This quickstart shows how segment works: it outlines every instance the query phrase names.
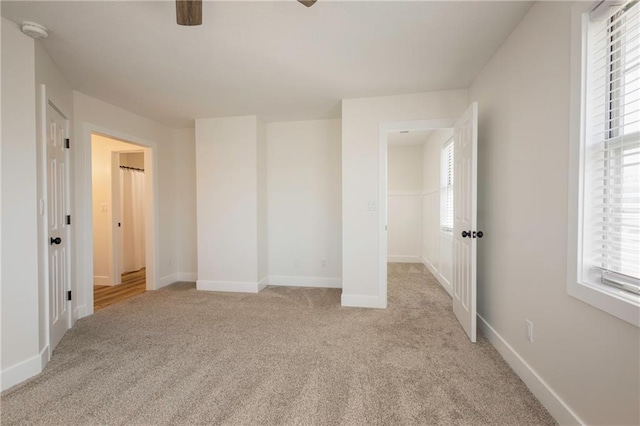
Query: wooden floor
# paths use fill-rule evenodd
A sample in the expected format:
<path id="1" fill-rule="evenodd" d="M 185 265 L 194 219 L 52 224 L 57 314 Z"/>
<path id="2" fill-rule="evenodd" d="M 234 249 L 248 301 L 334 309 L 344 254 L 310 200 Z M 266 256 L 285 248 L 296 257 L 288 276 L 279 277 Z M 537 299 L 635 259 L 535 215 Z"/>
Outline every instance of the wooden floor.
<path id="1" fill-rule="evenodd" d="M 146 269 L 143 268 L 138 271 L 122 274 L 122 279 L 121 284 L 114 286 L 108 286 L 94 285 L 94 312 L 105 307 L 122 301 L 143 293 L 146 291 Z"/>

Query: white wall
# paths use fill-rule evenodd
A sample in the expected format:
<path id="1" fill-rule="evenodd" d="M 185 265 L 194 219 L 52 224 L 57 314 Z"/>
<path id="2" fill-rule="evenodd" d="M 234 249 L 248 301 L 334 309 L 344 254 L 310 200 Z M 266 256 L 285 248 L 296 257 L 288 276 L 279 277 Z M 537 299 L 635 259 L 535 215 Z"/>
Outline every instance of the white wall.
<path id="1" fill-rule="evenodd" d="M 388 167 L 387 172 L 388 178 L 388 193 L 409 192 L 422 192 L 423 188 L 423 169 L 422 144 L 418 145 L 395 145 L 389 144 L 387 157 Z M 389 138 L 391 141 L 391 134 Z"/>
<path id="2" fill-rule="evenodd" d="M 387 210 L 388 236 L 388 262 L 400 262 L 421 263 L 422 231 L 422 214 L 423 160 L 422 145 L 393 145 L 389 144 L 387 152 L 387 176 L 388 198 Z M 392 140 L 391 133 L 388 141 Z"/>
<path id="3" fill-rule="evenodd" d="M 119 162 L 121 166 L 131 167 L 133 168 L 144 169 L 144 153 L 140 152 L 136 152 L 126 153 L 126 152 L 120 154 L 119 158 Z"/>
<path id="4" fill-rule="evenodd" d="M 2 18 L 1 32 L 2 90 L 2 161 L 1 165 L 2 183 L 2 195 L 1 285 L 1 374 L 2 390 L 39 372 L 41 367 L 40 347 L 38 289 L 37 180 L 36 159 L 35 60 L 34 41 L 21 33 L 17 25 Z"/>
<path id="5" fill-rule="evenodd" d="M 285 285 L 340 287 L 342 267 L 341 234 L 341 173 L 340 166 L 341 120 L 316 120 L 312 121 L 267 123 L 267 141 L 268 247 L 270 284 Z"/>
<path id="6" fill-rule="evenodd" d="M 2 155 L 3 145 L 1 142 L 4 134 L 2 132 L 2 121 L 3 113 L 2 102 L 0 102 L 0 213 L 2 210 L 2 182 L 3 182 L 1 169 L 2 163 Z M 2 279 L 2 260 L 3 262 L 2 249 L 3 242 L 2 235 L 2 221 L 0 218 L 0 300 L 3 292 Z M 3 368 L 0 362 L 0 391 L 4 389 L 3 385 L 5 381 L 2 377 Z M 3 99 L 2 94 L 2 67 L 0 66 L 0 99 Z M 1 44 L 2 34 L 3 20 L 0 16 L 0 42 Z M 3 318 L 0 310 L 0 333 L 4 317 Z M 0 64 L 2 63 L 2 58 L 0 53 Z M 0 309 L 2 309 L 1 301 L 0 303 Z M 0 352 L 0 358 L 2 355 Z"/>
<path id="7" fill-rule="evenodd" d="M 98 127 L 116 136 L 134 142 L 145 141 L 157 144 L 157 162 L 152 172 L 156 172 L 158 213 L 157 221 L 159 258 L 156 259 L 159 279 L 156 286 L 163 286 L 184 278 L 194 279 L 196 270 L 179 270 L 183 266 L 195 266 L 195 258 L 185 257 L 195 253 L 195 244 L 193 224 L 195 220 L 195 212 L 193 200 L 193 189 L 195 182 L 192 166 L 195 162 L 193 130 L 189 129 L 179 130 L 174 129 L 75 91 L 73 91 L 74 119 L 75 173 L 75 215 L 78 219 L 78 229 L 84 229 L 83 217 L 86 211 L 91 208 L 91 200 L 85 190 L 85 184 L 90 178 L 90 171 L 85 167 L 87 158 L 90 159 L 90 134 L 87 134 L 87 129 Z M 86 269 L 92 266 L 92 257 L 86 236 L 80 235 L 76 238 L 76 253 L 78 261 L 77 279 L 82 281 L 87 274 Z M 88 307 L 82 304 L 88 300 L 86 292 L 90 287 L 83 285 L 73 289 L 79 294 L 76 317 L 86 315 Z M 185 246 L 189 250 L 181 250 Z M 178 202 L 183 200 L 187 203 Z"/>
<path id="8" fill-rule="evenodd" d="M 385 260 L 380 258 L 378 243 L 380 210 L 372 211 L 367 209 L 368 203 L 373 202 L 379 205 L 378 195 L 380 178 L 379 173 L 379 132 L 381 123 L 417 120 L 442 119 L 456 119 L 468 106 L 467 90 L 455 90 L 437 92 L 374 98 L 350 99 L 342 100 L 342 150 L 343 262 L 343 290 L 342 301 L 343 305 L 365 306 L 386 306 L 386 295 L 379 294 L 379 265 Z"/>
<path id="9" fill-rule="evenodd" d="M 268 235 L 267 182 L 267 126 L 262 120 L 258 119 L 257 126 L 256 146 L 257 198 L 257 281 L 267 280 L 268 272 Z"/>
<path id="10" fill-rule="evenodd" d="M 92 200 L 93 222 L 93 266 L 94 284 L 101 285 L 115 285 L 121 282 L 121 278 L 115 274 L 117 258 L 112 255 L 121 252 L 120 248 L 113 246 L 120 243 L 113 239 L 113 232 L 117 222 L 121 222 L 120 211 L 120 203 L 113 197 L 120 197 L 119 192 L 113 191 L 115 185 L 119 185 L 120 179 L 118 174 L 114 175 L 114 169 L 119 166 L 112 161 L 114 152 L 139 151 L 141 147 L 98 135 L 92 135 Z M 144 153 L 137 153 L 140 158 L 144 169 Z"/>
<path id="11" fill-rule="evenodd" d="M 571 297 L 567 293 L 568 168 L 570 114 L 570 63 L 571 3 L 557 2 L 537 2 L 470 87 L 470 99 L 479 101 L 479 181 L 478 190 L 479 224 L 486 236 L 478 243 L 478 309 L 481 327 L 561 424 L 577 420 L 585 424 L 640 424 L 640 332 L 637 327 Z M 534 323 L 534 343 L 525 340 L 525 318 Z M 553 390 L 561 402 L 554 398 L 549 389 Z"/>
<path id="12" fill-rule="evenodd" d="M 260 283 L 259 257 L 258 253 L 263 244 L 259 242 L 258 222 L 259 210 L 265 207 L 257 205 L 264 200 L 259 195 L 258 183 L 259 157 L 263 156 L 263 137 L 260 133 L 260 125 L 257 116 L 235 117 L 196 120 L 196 156 L 198 233 L 197 237 L 198 269 L 197 288 L 203 290 L 254 292 L 260 291 L 266 284 L 266 280 Z"/>
<path id="13" fill-rule="evenodd" d="M 196 177 L 195 132 L 194 128 L 174 130 L 175 147 L 173 157 L 175 168 L 174 183 L 176 187 L 176 205 L 180 207 L 177 209 L 175 218 L 177 225 L 174 230 L 177 279 L 179 280 L 195 282 L 197 278 L 197 243 L 196 198 Z"/>
<path id="14" fill-rule="evenodd" d="M 452 261 L 453 251 L 453 241 L 452 234 L 441 230 L 440 221 L 440 196 L 441 174 L 441 147 L 453 134 L 453 129 L 437 129 L 432 132 L 423 147 L 424 170 L 423 179 L 424 190 L 423 203 L 424 208 L 423 221 L 423 243 L 422 260 L 425 265 L 439 281 L 451 295 L 452 285 L 453 265 Z"/>

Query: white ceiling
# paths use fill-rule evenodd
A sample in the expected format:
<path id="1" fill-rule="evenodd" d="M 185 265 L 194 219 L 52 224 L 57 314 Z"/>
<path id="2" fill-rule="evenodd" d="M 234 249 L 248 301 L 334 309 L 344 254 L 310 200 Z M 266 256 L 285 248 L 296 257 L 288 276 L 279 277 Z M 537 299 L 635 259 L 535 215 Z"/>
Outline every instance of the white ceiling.
<path id="1" fill-rule="evenodd" d="M 2 0 L 2 16 L 17 23 L 28 20 L 45 25 L 51 33 L 44 46 L 73 88 L 94 97 L 175 127 L 190 126 L 195 118 L 256 114 L 268 121 L 278 121 L 340 117 L 340 100 L 344 98 L 365 97 L 462 88 L 468 86 L 531 6 L 531 2 L 499 2 L 367 1 L 353 2 L 320 0 L 310 9 L 293 0 L 269 2 L 205 2 L 202 27 L 181 27 L 175 24 L 175 6 L 173 1 L 71 1 L 13 2 Z"/>

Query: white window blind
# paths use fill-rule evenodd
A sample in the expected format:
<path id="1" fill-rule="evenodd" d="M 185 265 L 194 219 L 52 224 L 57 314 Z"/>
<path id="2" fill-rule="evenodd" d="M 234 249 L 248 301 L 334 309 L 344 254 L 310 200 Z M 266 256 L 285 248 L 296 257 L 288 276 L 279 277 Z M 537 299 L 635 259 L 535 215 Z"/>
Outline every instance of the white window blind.
<path id="1" fill-rule="evenodd" d="M 588 31 L 588 42 L 585 123 L 584 134 L 586 146 L 584 161 L 583 250 L 583 262 L 584 276 L 640 295 L 640 17 L 638 0 L 615 4 L 605 1 L 593 12 Z"/>
<path id="2" fill-rule="evenodd" d="M 454 176 L 453 172 L 454 162 L 454 148 L 453 139 L 449 139 L 442 147 L 441 169 L 441 229 L 448 231 L 453 231 L 453 217 L 454 213 L 453 200 L 453 190 Z"/>

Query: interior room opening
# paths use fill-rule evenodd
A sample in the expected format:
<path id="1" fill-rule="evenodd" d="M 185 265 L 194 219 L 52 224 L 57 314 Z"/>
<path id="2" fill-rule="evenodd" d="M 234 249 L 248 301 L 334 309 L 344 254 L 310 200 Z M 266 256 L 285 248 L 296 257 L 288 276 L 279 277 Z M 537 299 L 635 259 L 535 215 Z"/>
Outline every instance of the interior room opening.
<path id="1" fill-rule="evenodd" d="M 91 134 L 92 150 L 93 267 L 93 287 L 94 311 L 145 292 L 147 287 L 145 220 L 148 213 L 145 203 L 145 186 L 150 184 L 145 174 L 145 155 L 144 148 L 138 145 L 97 134 Z"/>
<path id="2" fill-rule="evenodd" d="M 386 199 L 387 233 L 387 274 L 402 271 L 422 271 L 426 268 L 440 283 L 451 294 L 453 245 L 452 224 L 453 216 L 453 166 L 452 149 L 453 128 L 448 128 L 397 130 L 387 132 L 387 195 Z M 393 298 L 389 298 L 389 303 L 393 305 Z"/>

